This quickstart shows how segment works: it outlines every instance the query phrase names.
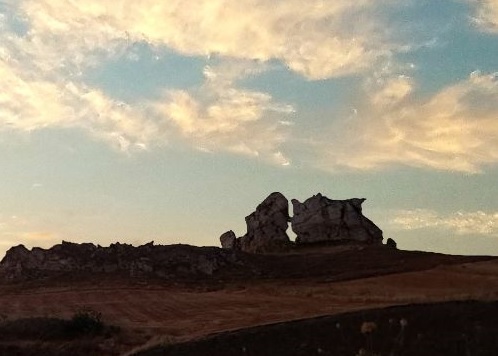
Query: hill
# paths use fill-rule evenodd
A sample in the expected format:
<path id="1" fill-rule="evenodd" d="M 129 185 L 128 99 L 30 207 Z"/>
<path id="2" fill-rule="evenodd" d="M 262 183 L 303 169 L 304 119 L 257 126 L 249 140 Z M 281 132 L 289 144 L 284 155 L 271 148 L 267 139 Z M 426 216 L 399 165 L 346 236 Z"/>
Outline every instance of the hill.
<path id="1" fill-rule="evenodd" d="M 27 268 L 28 278 L 4 279 L 0 285 L 0 314 L 5 316 L 5 322 L 29 318 L 58 318 L 68 320 L 83 307 L 101 313 L 103 322 L 119 328 L 120 332 L 107 335 L 107 338 L 101 335 L 88 337 L 87 344 L 81 345 L 81 338 L 63 341 L 34 336 L 15 343 L 16 354 L 29 354 L 42 346 L 43 354 L 88 354 L 90 345 L 96 354 L 116 355 L 138 350 L 167 340 L 168 343 L 185 342 L 205 337 L 214 333 L 226 332 L 243 328 L 389 306 L 454 300 L 498 301 L 498 259 L 490 257 L 451 256 L 424 252 L 399 251 L 384 245 L 326 244 L 297 247 L 279 254 L 250 254 L 239 251 L 181 246 L 156 246 L 148 244 L 149 256 L 157 256 L 158 266 L 177 266 L 164 276 L 154 273 L 154 269 L 146 273 L 130 273 L 133 269 L 117 269 L 94 271 L 85 268 L 75 270 L 56 269 L 42 272 Z M 220 256 L 231 263 L 205 274 L 192 266 L 205 258 L 188 260 L 191 262 L 176 265 L 166 256 L 178 254 L 182 250 L 185 256 L 204 256 L 208 260 Z M 143 258 L 138 251 L 145 247 L 126 247 L 131 253 L 122 255 Z M 80 245 L 69 244 L 56 250 L 66 248 L 76 253 Z M 14 339 L 0 340 L 0 346 L 12 346 Z M 156 257 L 150 258 L 151 264 L 154 268 Z M 122 257 L 123 261 L 133 261 L 133 258 Z M 70 255 L 64 255 L 67 262 Z"/>

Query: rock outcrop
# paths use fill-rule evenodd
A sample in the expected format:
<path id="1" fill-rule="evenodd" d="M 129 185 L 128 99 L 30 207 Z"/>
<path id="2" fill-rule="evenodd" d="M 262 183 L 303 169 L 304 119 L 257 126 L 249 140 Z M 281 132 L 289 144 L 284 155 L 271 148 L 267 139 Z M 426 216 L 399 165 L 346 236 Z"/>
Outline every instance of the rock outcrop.
<path id="1" fill-rule="evenodd" d="M 236 247 L 237 239 L 235 234 L 231 229 L 220 236 L 220 240 L 222 248 L 227 249 L 235 249 Z"/>
<path id="2" fill-rule="evenodd" d="M 394 239 L 390 238 L 388 238 L 386 242 L 386 246 L 389 248 L 393 249 L 397 249 L 397 244 Z"/>
<path id="3" fill-rule="evenodd" d="M 292 228 L 297 235 L 296 240 L 297 244 L 347 240 L 368 243 L 381 244 L 383 238 L 381 230 L 371 221 L 362 214 L 362 203 L 366 200 L 356 198 L 345 200 L 332 200 L 320 194 L 318 194 L 301 203 L 295 199 L 292 200 L 294 214 L 291 220 Z"/>
<path id="4" fill-rule="evenodd" d="M 363 215 L 361 206 L 365 199 L 332 200 L 318 194 L 301 203 L 297 200 L 292 200 L 294 216 L 290 219 L 288 211 L 288 200 L 280 193 L 276 192 L 271 194 L 257 207 L 255 212 L 246 217 L 247 233 L 240 238 L 236 238 L 232 230 L 221 235 L 220 240 L 223 248 L 253 253 L 274 252 L 292 244 L 286 232 L 290 220 L 293 231 L 297 234 L 296 245 L 303 244 L 338 241 L 348 241 L 373 244 L 381 244 L 383 239 L 382 232 L 375 224 Z"/>
<path id="5" fill-rule="evenodd" d="M 193 277 L 206 277 L 214 274 L 222 268 L 238 267 L 242 264 L 232 252 L 213 247 L 197 247 L 185 245 L 174 245 L 164 246 L 151 243 L 136 247 L 128 244 L 113 243 L 108 247 L 97 246 L 89 243 L 81 244 L 63 242 L 48 249 L 34 248 L 30 251 L 22 245 L 10 248 L 0 263 L 0 278 L 6 280 L 26 280 L 60 275 L 68 272 L 113 273 L 121 273 L 132 277 L 147 276 L 152 276 L 164 278 Z"/>
<path id="6" fill-rule="evenodd" d="M 290 220 L 288 211 L 289 207 L 288 200 L 280 192 L 274 192 L 267 197 L 264 201 L 257 206 L 256 210 L 245 218 L 247 229 L 247 233 L 233 242 L 230 231 L 223 234 L 220 238 L 222 246 L 231 247 L 246 252 L 257 253 L 277 251 L 290 242 L 290 240 L 286 232 Z"/>

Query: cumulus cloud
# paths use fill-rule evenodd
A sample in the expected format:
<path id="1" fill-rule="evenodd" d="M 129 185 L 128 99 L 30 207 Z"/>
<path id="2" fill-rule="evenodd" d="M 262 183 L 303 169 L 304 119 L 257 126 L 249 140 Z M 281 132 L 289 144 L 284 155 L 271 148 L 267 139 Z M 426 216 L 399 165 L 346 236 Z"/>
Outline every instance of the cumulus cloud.
<path id="1" fill-rule="evenodd" d="M 476 6 L 474 21 L 480 28 L 486 31 L 493 32 L 498 32 L 498 0 L 468 0 Z"/>
<path id="2" fill-rule="evenodd" d="M 426 228 L 436 228 L 449 230 L 461 235 L 471 234 L 475 234 L 493 236 L 498 236 L 498 212 L 486 212 L 482 211 L 470 212 L 458 212 L 451 214 L 442 215 L 433 210 L 419 209 L 413 210 L 403 210 L 396 213 L 390 223 L 395 228 L 403 230 L 412 230 Z"/>
<path id="3" fill-rule="evenodd" d="M 395 164 L 472 173 L 479 173 L 485 165 L 498 163 L 498 79 L 496 74 L 484 74 L 475 71 L 465 80 L 445 88 L 433 96 L 424 100 L 419 100 L 412 94 L 413 82 L 407 77 L 399 77 L 381 82 L 378 88 L 367 93 L 365 101 L 370 103 L 359 109 L 354 117 L 335 126 L 330 130 L 339 134 L 329 136 L 327 140 L 313 142 L 319 161 L 318 165 L 322 168 L 334 171 L 343 168 L 366 170 L 376 169 Z"/>

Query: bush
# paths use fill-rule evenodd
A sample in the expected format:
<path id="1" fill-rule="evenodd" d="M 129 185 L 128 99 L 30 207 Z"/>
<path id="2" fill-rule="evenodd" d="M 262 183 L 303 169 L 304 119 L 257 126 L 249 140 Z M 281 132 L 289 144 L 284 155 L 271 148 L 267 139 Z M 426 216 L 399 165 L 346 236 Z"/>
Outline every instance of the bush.
<path id="1" fill-rule="evenodd" d="M 83 309 L 78 311 L 74 314 L 69 322 L 68 327 L 71 332 L 78 334 L 97 334 L 101 332 L 104 328 L 104 324 L 102 320 L 102 315 L 101 313 L 91 309 Z"/>

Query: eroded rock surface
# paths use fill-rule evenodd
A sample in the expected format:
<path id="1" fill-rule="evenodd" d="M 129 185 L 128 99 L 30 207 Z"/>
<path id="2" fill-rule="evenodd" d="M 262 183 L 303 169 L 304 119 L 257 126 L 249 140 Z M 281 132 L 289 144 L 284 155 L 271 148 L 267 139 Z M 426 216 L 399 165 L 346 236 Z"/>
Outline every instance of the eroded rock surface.
<path id="1" fill-rule="evenodd" d="M 78 244 L 63 241 L 49 249 L 34 248 L 30 251 L 22 245 L 10 248 L 0 263 L 0 278 L 7 280 L 24 280 L 52 276 L 67 272 L 115 273 L 114 272 L 127 274 L 133 277 L 149 275 L 165 278 L 174 277 L 184 277 L 207 276 L 212 275 L 224 267 L 236 266 L 241 263 L 233 252 L 213 247 L 197 247 L 185 245 L 174 245 L 164 246 L 151 243 L 136 247 L 128 244 L 113 243 L 108 247 L 97 246 L 90 243 Z"/>
<path id="2" fill-rule="evenodd" d="M 288 201 L 279 191 L 271 194 L 261 203 L 257 206 L 256 210 L 245 218 L 247 227 L 247 233 L 238 239 L 237 246 L 241 250 L 247 252 L 270 252 L 274 250 L 278 250 L 283 245 L 290 243 L 290 240 L 286 232 L 290 220 L 288 211 L 289 207 Z"/>
<path id="3" fill-rule="evenodd" d="M 375 224 L 363 215 L 361 206 L 365 199 L 332 200 L 320 194 L 314 196 L 301 203 L 297 200 L 292 200 L 294 216 L 290 219 L 288 209 L 288 200 L 280 193 L 276 192 L 271 194 L 260 204 L 253 213 L 246 217 L 247 233 L 243 236 L 237 239 L 232 230 L 223 234 L 220 239 L 223 248 L 253 253 L 275 252 L 284 249 L 292 244 L 286 232 L 290 220 L 293 231 L 297 234 L 296 244 L 301 244 L 340 241 L 345 241 L 375 244 L 381 244 L 383 239 L 382 232 Z"/>
<path id="4" fill-rule="evenodd" d="M 220 240 L 222 248 L 227 249 L 235 249 L 236 247 L 237 239 L 235 234 L 231 229 L 220 236 Z"/>
<path id="5" fill-rule="evenodd" d="M 371 221 L 362 214 L 362 203 L 366 200 L 356 198 L 345 200 L 332 200 L 318 193 L 301 204 L 297 199 L 292 199 L 293 209 L 293 216 L 291 220 L 291 224 L 293 231 L 297 234 L 296 243 L 299 244 L 346 240 L 367 243 L 382 243 L 382 231 Z"/>

